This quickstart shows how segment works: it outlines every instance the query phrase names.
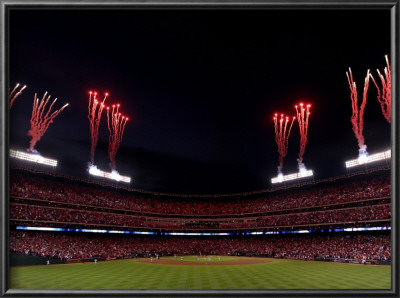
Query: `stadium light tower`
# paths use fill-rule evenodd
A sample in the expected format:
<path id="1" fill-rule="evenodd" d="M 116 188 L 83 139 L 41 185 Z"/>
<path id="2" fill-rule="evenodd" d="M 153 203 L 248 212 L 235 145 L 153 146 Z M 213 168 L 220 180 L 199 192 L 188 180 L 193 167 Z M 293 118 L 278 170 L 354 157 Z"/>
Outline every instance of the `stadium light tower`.
<path id="1" fill-rule="evenodd" d="M 41 164 L 49 166 L 56 167 L 57 165 L 57 160 L 46 158 L 42 156 L 38 153 L 28 153 L 20 151 L 10 149 L 10 157 L 30 162 L 33 162 L 37 164 Z"/>
<path id="2" fill-rule="evenodd" d="M 302 170 L 304 171 L 300 171 L 297 173 L 286 175 L 279 175 L 276 177 L 271 179 L 272 184 L 280 183 L 292 180 L 294 180 L 309 177 L 313 176 L 313 171 L 311 170 Z"/>
<path id="3" fill-rule="evenodd" d="M 298 120 L 301 139 L 300 137 L 300 150 L 298 160 L 297 158 L 299 172 L 293 174 L 285 175 L 284 176 L 282 172 L 278 171 L 278 176 L 271 179 L 272 184 L 280 183 L 288 181 L 300 179 L 313 176 L 313 171 L 307 169 L 303 161 L 304 154 L 305 152 L 305 148 L 308 142 L 308 136 L 307 138 L 308 130 L 308 125 L 310 113 L 311 104 L 305 104 L 301 102 L 299 104 L 294 106 L 296 110 L 297 117 L 292 118 Z M 274 119 L 276 122 L 276 117 Z"/>
<path id="4" fill-rule="evenodd" d="M 100 170 L 95 166 L 91 166 L 89 169 L 89 174 L 94 175 L 92 176 L 102 177 L 108 179 L 114 180 L 118 182 L 122 182 L 129 183 L 131 182 L 131 178 L 129 177 L 120 175 L 117 171 L 107 172 Z"/>
<path id="5" fill-rule="evenodd" d="M 359 156 L 359 158 L 357 159 L 350 160 L 345 162 L 346 168 L 348 168 L 362 165 L 379 161 L 392 158 L 391 157 L 391 150 L 386 150 L 388 151 L 378 153 L 371 155 L 367 155 Z"/>

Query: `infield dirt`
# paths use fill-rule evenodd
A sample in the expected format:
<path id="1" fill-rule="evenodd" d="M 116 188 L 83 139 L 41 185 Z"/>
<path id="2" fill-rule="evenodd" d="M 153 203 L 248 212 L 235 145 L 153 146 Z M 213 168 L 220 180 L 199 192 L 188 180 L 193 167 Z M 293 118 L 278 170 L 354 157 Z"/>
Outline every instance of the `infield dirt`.
<path id="1" fill-rule="evenodd" d="M 158 264 L 173 265 L 183 265 L 198 266 L 202 266 L 206 265 L 208 266 L 212 265 L 213 266 L 218 265 L 216 266 L 225 265 L 240 265 L 253 264 L 266 263 L 273 262 L 273 261 L 269 259 L 256 258 L 236 259 L 238 260 L 225 261 L 203 262 L 187 261 L 168 259 L 164 259 L 162 258 L 158 260 L 155 259 L 154 258 L 152 262 L 150 259 L 143 259 L 137 260 L 137 262 L 146 263 Z"/>

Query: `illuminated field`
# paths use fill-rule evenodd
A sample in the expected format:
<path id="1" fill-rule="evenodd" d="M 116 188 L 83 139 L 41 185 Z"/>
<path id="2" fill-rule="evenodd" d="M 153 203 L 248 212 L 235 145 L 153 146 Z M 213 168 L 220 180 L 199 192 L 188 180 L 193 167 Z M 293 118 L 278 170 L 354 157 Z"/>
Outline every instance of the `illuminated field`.
<path id="1" fill-rule="evenodd" d="M 234 289 L 359 289 L 390 289 L 391 283 L 391 266 L 348 264 L 343 264 L 327 262 L 302 261 L 278 259 L 267 259 L 271 262 L 264 263 L 241 265 L 184 265 L 175 265 L 157 264 L 157 261 L 143 263 L 141 259 L 128 259 L 124 260 L 109 261 L 64 265 L 49 265 L 12 267 L 10 277 L 11 289 Z M 230 256 L 226 257 L 221 256 L 221 261 L 246 259 L 251 260 L 257 258 L 234 257 Z M 184 256 L 184 260 L 196 261 L 196 256 Z M 218 263 L 217 256 L 212 256 L 212 261 Z"/>

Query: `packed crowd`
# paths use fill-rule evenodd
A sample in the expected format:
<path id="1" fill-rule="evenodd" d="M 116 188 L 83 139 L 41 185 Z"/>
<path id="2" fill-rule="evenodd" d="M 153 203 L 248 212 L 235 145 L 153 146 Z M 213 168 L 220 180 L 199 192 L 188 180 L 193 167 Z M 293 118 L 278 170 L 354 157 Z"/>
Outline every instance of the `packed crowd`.
<path id="1" fill-rule="evenodd" d="M 10 210 L 10 218 L 11 222 L 15 222 L 27 220 L 32 224 L 37 225 L 52 223 L 58 223 L 58 227 L 70 224 L 81 225 L 93 225 L 105 227 L 117 227 L 136 228 L 141 227 L 161 229 L 183 229 L 194 228 L 193 223 L 197 224 L 197 228 L 203 224 L 207 228 L 221 228 L 226 229 L 249 228 L 258 228 L 322 224 L 337 223 L 356 223 L 380 220 L 387 220 L 391 218 L 391 208 L 390 204 L 385 204 L 344 209 L 339 209 L 298 213 L 289 213 L 285 214 L 254 217 L 249 220 L 245 218 L 237 219 L 225 219 L 208 221 L 207 219 L 195 220 L 179 219 L 166 218 L 155 220 L 151 220 L 143 216 L 138 216 L 106 212 L 72 209 L 34 205 L 12 203 Z M 211 226 L 205 223 L 211 223 L 214 225 Z"/>
<path id="2" fill-rule="evenodd" d="M 138 256 L 148 256 L 152 254 L 167 255 L 177 254 L 182 255 L 202 254 L 225 255 L 264 254 L 277 257 L 285 257 L 301 259 L 326 258 L 338 258 L 359 259 L 366 258 L 372 260 L 391 260 L 390 234 L 351 234 L 345 235 L 341 234 L 310 236 L 282 237 L 274 236 L 268 237 L 264 236 L 260 237 L 249 236 L 235 237 L 208 237 L 204 238 L 186 237 L 172 237 L 146 236 L 134 237 L 94 235 L 80 235 L 63 233 L 11 231 L 10 240 L 10 250 L 17 253 L 64 259 L 87 258 L 99 257 L 106 258 L 114 257 L 127 258 Z"/>
<path id="3" fill-rule="evenodd" d="M 68 183 L 47 181 L 33 177 L 21 176 L 11 176 L 10 187 L 10 193 L 11 197 L 27 198 L 78 205 L 83 208 L 85 206 L 96 206 L 105 208 L 151 214 L 174 215 L 204 215 L 213 216 L 262 213 L 282 210 L 329 206 L 343 203 L 356 202 L 377 198 L 390 197 L 391 190 L 390 177 L 350 183 L 339 186 L 320 187 L 309 191 L 297 191 L 296 193 L 270 194 L 254 198 L 241 196 L 223 197 L 203 200 L 178 197 L 160 197 L 154 196 L 150 198 L 127 192 L 123 193 L 109 190 L 75 185 Z"/>

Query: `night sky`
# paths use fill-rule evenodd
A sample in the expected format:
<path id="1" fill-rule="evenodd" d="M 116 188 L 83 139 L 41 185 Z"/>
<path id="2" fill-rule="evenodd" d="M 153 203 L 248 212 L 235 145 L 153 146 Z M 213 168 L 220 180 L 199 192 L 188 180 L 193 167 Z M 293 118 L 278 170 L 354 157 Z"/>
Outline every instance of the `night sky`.
<path id="1" fill-rule="evenodd" d="M 307 168 L 314 170 L 315 180 L 347 173 L 343 162 L 358 157 L 358 145 L 351 126 L 351 104 L 346 72 L 350 66 L 357 84 L 360 101 L 367 68 L 375 75 L 378 67 L 382 72 L 386 64 L 384 56 L 390 53 L 390 10 L 336 10 L 218 9 L 126 9 L 11 10 L 9 16 L 9 81 L 11 89 L 17 82 L 28 86 L 10 109 L 10 148 L 24 150 L 28 147 L 30 138 L 26 134 L 29 129 L 34 93 L 41 97 L 45 91 L 57 99 L 56 108 L 68 102 L 69 106 L 55 120 L 35 147 L 42 155 L 58 160 L 57 172 L 87 178 L 87 163 L 90 159 L 90 135 L 88 115 L 88 90 L 111 93 L 106 103 L 121 103 L 121 112 L 129 117 L 116 159 L 117 169 L 121 175 L 132 176 L 131 187 L 144 190 L 193 193 L 228 193 L 253 191 L 271 188 L 271 178 L 277 176 L 278 156 L 272 117 L 275 112 L 295 116 L 295 105 L 301 101 L 312 104 L 304 162 Z M 376 95 L 376 89 L 371 80 L 365 112 L 364 136 L 370 155 L 390 148 L 390 125 L 383 117 Z M 299 150 L 299 127 L 295 121 L 289 140 L 288 152 L 283 165 L 284 175 L 297 172 L 297 157 Z M 104 112 L 94 159 L 98 168 L 109 172 L 107 149 L 109 135 Z"/>

